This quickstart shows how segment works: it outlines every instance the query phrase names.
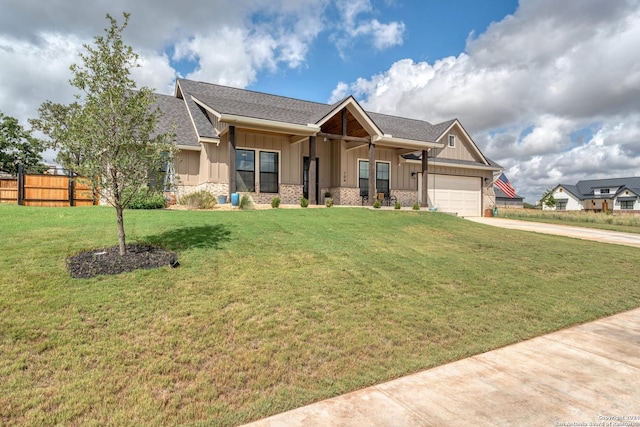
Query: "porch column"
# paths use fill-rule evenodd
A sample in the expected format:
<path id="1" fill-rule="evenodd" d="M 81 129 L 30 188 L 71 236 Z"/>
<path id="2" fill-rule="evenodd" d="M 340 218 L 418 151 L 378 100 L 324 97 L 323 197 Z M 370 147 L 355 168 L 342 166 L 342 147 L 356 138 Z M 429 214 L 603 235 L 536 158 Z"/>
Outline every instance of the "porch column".
<path id="1" fill-rule="evenodd" d="M 428 207 L 428 150 L 423 150 L 422 153 L 422 185 L 421 192 L 422 190 L 421 199 L 421 207 Z"/>
<path id="2" fill-rule="evenodd" d="M 229 202 L 231 199 L 231 194 L 236 192 L 236 126 L 230 125 L 228 129 L 229 150 Z"/>
<path id="3" fill-rule="evenodd" d="M 375 204 L 376 190 L 376 174 L 375 151 L 375 146 L 373 143 L 369 143 L 368 161 L 369 161 L 368 187 L 369 203 L 371 205 Z"/>
<path id="4" fill-rule="evenodd" d="M 308 183 L 308 189 L 309 203 L 313 205 L 317 205 L 316 184 L 316 170 L 317 166 L 316 161 L 316 136 L 309 136 L 309 160 Z"/>

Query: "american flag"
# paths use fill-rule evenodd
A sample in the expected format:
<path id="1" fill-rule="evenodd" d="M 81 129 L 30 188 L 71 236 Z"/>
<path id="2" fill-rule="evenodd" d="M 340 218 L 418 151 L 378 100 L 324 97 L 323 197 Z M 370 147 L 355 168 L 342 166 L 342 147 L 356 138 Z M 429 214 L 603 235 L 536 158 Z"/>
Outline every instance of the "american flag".
<path id="1" fill-rule="evenodd" d="M 515 190 L 507 178 L 504 174 L 505 173 L 501 173 L 499 177 L 495 180 L 494 184 L 500 189 L 510 198 L 515 198 L 516 194 Z"/>

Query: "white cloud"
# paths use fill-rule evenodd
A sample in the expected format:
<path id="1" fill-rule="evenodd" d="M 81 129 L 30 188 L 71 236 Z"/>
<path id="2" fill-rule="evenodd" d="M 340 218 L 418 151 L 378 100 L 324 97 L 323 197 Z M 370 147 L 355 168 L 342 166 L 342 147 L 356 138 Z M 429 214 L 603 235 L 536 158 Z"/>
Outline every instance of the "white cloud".
<path id="1" fill-rule="evenodd" d="M 0 89 L 0 110 L 6 114 L 17 118 L 26 125 L 26 119 L 34 116 L 34 112 L 42 102 L 48 99 L 70 102 L 73 100 L 72 93 L 67 90 L 69 86 L 68 81 L 72 76 L 68 66 L 78 60 L 77 54 L 81 47 L 83 41 L 77 38 L 54 33 L 45 33 L 36 38 L 37 43 L 0 35 L 0 76 L 2 80 L 2 89 Z M 40 99 L 39 103 L 34 104 L 34 99 Z"/>
<path id="2" fill-rule="evenodd" d="M 376 19 L 360 19 L 361 15 L 371 14 L 374 10 L 369 0 L 336 0 L 336 6 L 341 18 L 338 27 L 338 32 L 332 36 L 342 58 L 346 56 L 346 51 L 353 45 L 356 40 L 372 40 L 373 47 L 379 51 L 387 49 L 394 46 L 402 45 L 405 31 L 405 23 L 393 21 L 389 23 L 382 23 Z"/>
<path id="3" fill-rule="evenodd" d="M 140 68 L 132 69 L 132 75 L 138 85 L 151 87 L 162 93 L 172 93 L 177 72 L 172 61 L 193 59 L 195 69 L 185 77 L 242 87 L 252 84 L 260 71 L 274 72 L 280 67 L 299 68 L 305 64 L 309 46 L 324 28 L 324 11 L 330 0 L 219 0 L 212 2 L 189 0 L 179 2 L 164 0 L 151 1 L 95 0 L 89 8 L 82 0 L 51 0 L 45 3 L 34 0 L 6 0 L 0 18 L 0 78 L 3 84 L 0 88 L 0 112 L 19 118 L 25 125 L 27 117 L 34 117 L 40 104 L 48 99 L 57 102 L 70 102 L 75 89 L 68 85 L 70 64 L 78 62 L 77 53 L 83 50 L 82 43 L 93 43 L 93 36 L 101 35 L 108 24 L 104 17 L 108 12 L 122 24 L 122 10 L 132 14 L 124 35 L 125 42 L 140 54 Z"/>
<path id="4" fill-rule="evenodd" d="M 354 93 L 365 107 L 375 111 L 419 118 L 435 123 L 455 117 L 459 119 L 485 153 L 506 168 L 507 175 L 518 191 L 533 202 L 547 188 L 561 181 L 571 183 L 578 179 L 603 176 L 640 175 L 640 149 L 635 148 L 640 124 L 637 114 L 640 109 L 640 56 L 635 53 L 640 43 L 640 2 L 636 0 L 614 2 L 599 0 L 558 2 L 554 0 L 522 0 L 517 12 L 492 25 L 483 33 L 468 39 L 465 53 L 428 63 L 406 59 L 396 62 L 387 70 L 368 78 L 360 78 L 349 84 L 341 83 L 333 93 Z M 583 131 L 588 139 L 579 144 L 574 134 Z M 635 145 L 623 135 L 635 135 Z"/>

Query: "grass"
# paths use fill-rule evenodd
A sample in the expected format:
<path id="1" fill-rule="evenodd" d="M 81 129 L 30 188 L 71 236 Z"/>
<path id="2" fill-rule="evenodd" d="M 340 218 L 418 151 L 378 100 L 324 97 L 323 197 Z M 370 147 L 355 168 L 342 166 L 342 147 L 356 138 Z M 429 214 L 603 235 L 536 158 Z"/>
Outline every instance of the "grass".
<path id="1" fill-rule="evenodd" d="M 130 243 L 155 243 L 178 252 L 181 266 L 84 280 L 71 279 L 65 268 L 65 258 L 82 250 L 117 244 L 115 213 L 110 208 L 34 208 L 0 205 L 0 377 L 0 425 L 236 425 L 593 319 L 640 306 L 640 289 L 636 277 L 637 249 L 484 226 L 440 213 L 357 209 L 282 209 L 224 212 L 188 211 L 126 211 L 125 218 Z"/>
<path id="2" fill-rule="evenodd" d="M 571 225 L 583 227 L 625 232 L 636 233 L 640 233 L 640 215 L 630 214 L 612 214 L 588 212 L 576 211 L 545 211 L 537 209 L 512 209 L 504 208 L 499 210 L 499 217 L 540 222 L 549 223 Z"/>

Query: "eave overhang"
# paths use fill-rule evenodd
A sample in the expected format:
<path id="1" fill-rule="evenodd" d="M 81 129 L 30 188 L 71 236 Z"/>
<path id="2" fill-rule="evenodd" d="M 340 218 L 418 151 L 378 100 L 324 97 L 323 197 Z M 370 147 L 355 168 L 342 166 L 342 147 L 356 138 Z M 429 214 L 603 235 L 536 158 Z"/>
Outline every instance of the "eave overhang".
<path id="1" fill-rule="evenodd" d="M 239 128 L 272 132 L 285 133 L 290 135 L 311 136 L 316 135 L 320 130 L 320 126 L 313 124 L 302 125 L 248 117 L 228 114 L 221 114 L 219 121 L 225 123 L 235 126 Z M 221 134 L 226 133 L 227 129 L 225 129 Z"/>
<path id="2" fill-rule="evenodd" d="M 199 146 L 183 145 L 177 145 L 177 147 L 179 150 L 186 151 L 201 151 L 203 147 Z"/>
<path id="3" fill-rule="evenodd" d="M 428 165 L 450 167 L 454 168 L 467 169 L 471 169 L 493 171 L 502 171 L 503 169 L 488 165 L 476 164 L 452 163 L 443 161 L 439 161 L 431 158 L 428 161 Z M 405 159 L 401 156 L 401 163 L 403 159 L 405 163 L 414 164 L 421 164 L 423 160 Z"/>
<path id="4" fill-rule="evenodd" d="M 219 145 L 220 143 L 220 138 L 218 137 L 206 137 L 200 136 L 199 138 L 199 142 L 202 143 L 209 143 Z"/>
<path id="5" fill-rule="evenodd" d="M 442 143 L 412 140 L 408 139 L 400 138 L 395 138 L 391 135 L 385 134 L 381 136 L 375 134 L 372 138 L 372 143 L 377 145 L 390 147 L 394 148 L 398 148 L 420 150 L 427 150 L 433 148 L 442 148 L 446 145 Z"/>

